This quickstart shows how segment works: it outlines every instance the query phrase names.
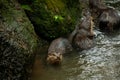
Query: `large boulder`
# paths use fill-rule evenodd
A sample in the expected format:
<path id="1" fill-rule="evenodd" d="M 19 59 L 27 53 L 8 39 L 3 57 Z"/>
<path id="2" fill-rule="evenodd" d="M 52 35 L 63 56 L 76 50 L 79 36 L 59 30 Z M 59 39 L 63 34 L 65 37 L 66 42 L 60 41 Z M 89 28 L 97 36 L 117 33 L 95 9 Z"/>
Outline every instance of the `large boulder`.
<path id="1" fill-rule="evenodd" d="M 21 0 L 19 0 L 21 3 L 23 8 L 26 10 L 27 14 L 29 17 L 35 28 L 36 33 L 41 37 L 48 40 L 51 40 L 61 36 L 66 35 L 72 32 L 76 23 L 76 21 L 81 15 L 81 9 L 80 5 L 79 0 L 68 0 L 70 1 L 66 0 L 35 0 L 30 2 L 29 0 L 24 0 L 24 4 Z"/>
<path id="2" fill-rule="evenodd" d="M 35 34 L 33 26 L 27 17 L 25 13 L 21 8 L 21 6 L 15 1 L 17 0 L 0 0 L 0 79 L 3 80 L 28 80 L 28 76 L 27 76 L 30 71 L 30 68 L 29 68 L 32 63 L 34 59 L 35 54 L 34 53 L 37 46 L 38 39 L 37 38 L 36 34 Z"/>

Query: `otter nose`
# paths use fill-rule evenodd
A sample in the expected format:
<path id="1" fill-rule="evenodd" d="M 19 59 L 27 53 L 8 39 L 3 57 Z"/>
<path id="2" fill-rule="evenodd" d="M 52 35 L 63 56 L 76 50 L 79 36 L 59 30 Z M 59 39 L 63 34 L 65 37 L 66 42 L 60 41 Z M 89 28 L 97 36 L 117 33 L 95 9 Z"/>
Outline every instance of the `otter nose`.
<path id="1" fill-rule="evenodd" d="M 95 32 L 88 34 L 88 38 L 93 39 L 96 35 L 93 33 Z"/>
<path id="2" fill-rule="evenodd" d="M 57 56 L 57 60 L 60 60 L 60 58 L 61 57 Z"/>

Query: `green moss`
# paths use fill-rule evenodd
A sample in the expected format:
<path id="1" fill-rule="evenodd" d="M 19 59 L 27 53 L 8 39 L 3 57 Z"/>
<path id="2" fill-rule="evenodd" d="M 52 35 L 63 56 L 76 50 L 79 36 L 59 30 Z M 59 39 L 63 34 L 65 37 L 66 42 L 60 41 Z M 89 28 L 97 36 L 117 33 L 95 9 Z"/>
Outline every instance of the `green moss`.
<path id="1" fill-rule="evenodd" d="M 33 12 L 29 11 L 26 11 L 28 16 L 29 16 L 30 19 L 34 26 L 36 32 L 39 36 L 44 38 L 48 40 L 51 40 L 57 37 L 63 36 L 69 34 L 74 29 L 76 21 L 78 18 L 79 16 L 80 18 L 81 12 L 80 7 L 78 1 L 74 1 L 72 0 L 72 2 L 70 1 L 64 0 L 66 1 L 62 0 L 36 0 L 30 5 L 29 5 L 31 8 Z M 73 6 L 70 6 L 71 5 Z"/>
<path id="2" fill-rule="evenodd" d="M 53 12 L 59 13 L 61 11 L 65 9 L 65 4 L 60 0 L 46 0 L 46 2 L 47 8 Z"/>
<path id="3" fill-rule="evenodd" d="M 32 11 L 31 7 L 28 5 L 21 5 L 21 7 L 25 10 Z"/>

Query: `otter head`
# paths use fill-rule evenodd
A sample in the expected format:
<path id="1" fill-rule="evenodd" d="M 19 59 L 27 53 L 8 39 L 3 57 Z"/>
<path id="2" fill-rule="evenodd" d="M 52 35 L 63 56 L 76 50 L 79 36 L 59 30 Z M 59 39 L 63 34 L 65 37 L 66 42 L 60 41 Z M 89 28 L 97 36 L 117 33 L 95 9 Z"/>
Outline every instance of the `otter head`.
<path id="1" fill-rule="evenodd" d="M 61 53 L 53 52 L 54 53 L 49 53 L 47 57 L 47 62 L 50 64 L 60 64 L 62 61 L 62 54 Z"/>
<path id="2" fill-rule="evenodd" d="M 90 36 L 91 40 L 94 36 L 95 35 L 93 30 L 94 26 L 95 26 L 93 20 L 93 16 L 92 18 L 89 14 L 88 16 L 85 16 L 85 17 L 82 21 L 78 31 L 80 33 L 84 36 L 88 37 L 89 38 Z"/>

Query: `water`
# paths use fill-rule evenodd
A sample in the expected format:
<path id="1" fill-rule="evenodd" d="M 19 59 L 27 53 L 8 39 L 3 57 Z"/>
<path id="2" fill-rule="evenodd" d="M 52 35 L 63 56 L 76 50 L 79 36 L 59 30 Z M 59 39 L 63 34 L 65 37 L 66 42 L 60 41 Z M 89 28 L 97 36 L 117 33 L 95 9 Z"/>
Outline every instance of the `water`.
<path id="1" fill-rule="evenodd" d="M 37 60 L 36 64 L 38 67 L 38 70 L 35 66 L 34 71 L 36 68 L 39 73 L 36 76 L 34 73 L 33 78 L 33 80 L 120 80 L 120 46 L 120 34 L 119 32 L 111 36 L 106 35 L 98 31 L 95 32 L 99 35 L 96 38 L 96 46 L 88 50 L 84 50 L 81 52 L 73 52 L 69 54 L 65 55 L 62 63 L 61 66 L 57 67 L 55 67 L 45 64 L 44 64 L 43 60 L 44 62 L 45 55 L 38 55 L 36 59 Z M 47 48 L 42 48 L 44 49 L 40 49 L 40 53 L 43 54 L 47 54 Z M 39 66 L 38 66 L 38 62 L 40 64 Z"/>
<path id="2" fill-rule="evenodd" d="M 84 50 L 80 52 L 73 51 L 73 52 L 66 55 L 64 55 L 64 58 L 62 63 L 61 66 L 55 67 L 48 65 L 45 62 L 45 57 L 47 53 L 47 47 L 44 47 L 39 50 L 37 55 L 33 69 L 32 78 L 32 80 L 120 80 L 120 31 L 119 31 L 114 34 L 108 35 L 97 30 L 95 31 L 97 34 L 97 35 L 95 39 L 96 45 L 92 48 L 88 50 Z"/>

